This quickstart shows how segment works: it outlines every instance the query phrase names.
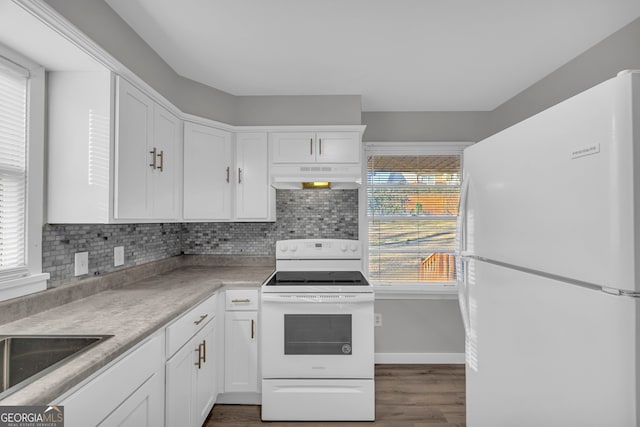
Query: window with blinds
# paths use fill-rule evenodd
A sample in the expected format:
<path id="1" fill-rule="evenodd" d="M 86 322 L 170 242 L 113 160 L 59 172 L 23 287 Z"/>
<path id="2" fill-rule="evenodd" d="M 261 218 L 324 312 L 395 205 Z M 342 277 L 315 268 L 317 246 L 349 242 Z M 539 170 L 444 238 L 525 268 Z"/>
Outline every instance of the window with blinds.
<path id="1" fill-rule="evenodd" d="M 454 283 L 456 278 L 454 252 L 461 173 L 461 155 L 392 155 L 391 154 L 369 155 L 367 177 L 367 205 L 369 253 L 369 279 L 376 284 L 411 283 Z"/>
<path id="2" fill-rule="evenodd" d="M 0 277 L 15 277 L 27 274 L 25 249 L 26 225 L 27 145 L 27 75 L 12 67 L 0 62 Z"/>

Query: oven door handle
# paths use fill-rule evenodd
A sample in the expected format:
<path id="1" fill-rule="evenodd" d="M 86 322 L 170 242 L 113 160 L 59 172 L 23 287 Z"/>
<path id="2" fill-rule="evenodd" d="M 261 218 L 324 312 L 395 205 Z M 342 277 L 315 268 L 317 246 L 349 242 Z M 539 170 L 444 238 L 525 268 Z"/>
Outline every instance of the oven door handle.
<path id="1" fill-rule="evenodd" d="M 262 303 L 296 304 L 306 303 L 321 304 L 356 304 L 373 302 L 375 299 L 374 293 L 348 294 L 278 294 L 262 293 Z"/>

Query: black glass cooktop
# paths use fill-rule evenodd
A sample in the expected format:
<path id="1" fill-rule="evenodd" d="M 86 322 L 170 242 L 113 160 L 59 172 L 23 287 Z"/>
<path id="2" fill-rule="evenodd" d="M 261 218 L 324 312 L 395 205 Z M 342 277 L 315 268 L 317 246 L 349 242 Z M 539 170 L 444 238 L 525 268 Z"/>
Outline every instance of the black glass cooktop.
<path id="1" fill-rule="evenodd" d="M 275 273 L 273 277 L 266 284 L 266 286 L 357 286 L 368 286 L 368 283 L 360 271 L 280 271 Z"/>

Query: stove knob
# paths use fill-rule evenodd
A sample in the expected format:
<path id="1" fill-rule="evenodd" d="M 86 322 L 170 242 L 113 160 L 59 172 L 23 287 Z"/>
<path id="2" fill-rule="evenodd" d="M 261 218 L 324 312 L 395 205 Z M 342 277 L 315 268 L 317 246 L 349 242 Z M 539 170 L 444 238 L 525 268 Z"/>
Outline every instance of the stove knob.
<path id="1" fill-rule="evenodd" d="M 291 252 L 296 252 L 297 250 L 297 244 L 296 246 L 295 244 L 291 246 Z"/>
<path id="2" fill-rule="evenodd" d="M 356 252 L 358 248 L 359 247 L 355 244 L 351 244 L 350 247 L 350 249 L 352 252 Z"/>
<path id="3" fill-rule="evenodd" d="M 340 247 L 340 249 L 342 252 L 346 252 L 347 250 L 347 246 L 346 244 L 342 244 Z"/>
<path id="4" fill-rule="evenodd" d="M 286 252 L 288 249 L 289 248 L 285 245 L 281 245 L 280 247 L 280 251 L 282 252 Z"/>

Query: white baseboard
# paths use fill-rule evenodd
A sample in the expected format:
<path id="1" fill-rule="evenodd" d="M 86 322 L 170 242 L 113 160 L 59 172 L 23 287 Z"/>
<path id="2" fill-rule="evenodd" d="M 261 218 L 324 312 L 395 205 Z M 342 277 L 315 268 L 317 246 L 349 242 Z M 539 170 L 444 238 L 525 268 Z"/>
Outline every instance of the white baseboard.
<path id="1" fill-rule="evenodd" d="M 465 364 L 465 353 L 375 353 L 375 363 L 380 364 Z"/>
<path id="2" fill-rule="evenodd" d="M 229 393 L 220 393 L 217 397 L 216 404 L 233 404 L 256 405 L 261 405 L 261 393 L 241 392 L 231 392 Z"/>

